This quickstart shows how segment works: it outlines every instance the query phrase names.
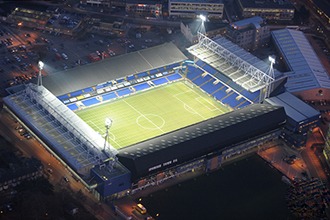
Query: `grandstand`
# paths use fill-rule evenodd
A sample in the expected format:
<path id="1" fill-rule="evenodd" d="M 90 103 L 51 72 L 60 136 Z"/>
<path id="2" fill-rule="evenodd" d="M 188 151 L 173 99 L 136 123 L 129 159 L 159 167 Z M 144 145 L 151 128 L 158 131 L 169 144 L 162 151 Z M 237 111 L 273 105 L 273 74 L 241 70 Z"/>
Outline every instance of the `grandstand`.
<path id="1" fill-rule="evenodd" d="M 247 102 L 254 103 L 263 101 L 264 98 L 268 97 L 272 91 L 272 85 L 276 79 L 284 75 L 276 70 L 272 73 L 270 65 L 259 59 L 222 36 L 213 40 L 200 33 L 199 34 L 199 43 L 188 48 L 188 51 L 195 56 L 195 65 L 200 69 L 188 78 L 197 80 L 199 80 L 193 77 L 199 72 L 206 76 L 206 74 L 215 79 L 214 84 L 220 83 L 220 86 L 225 86 L 226 88 L 221 89 L 215 97 L 218 99 L 224 99 L 225 102 L 231 102 L 236 108 L 240 106 L 240 102 L 235 103 L 235 99 L 237 101 L 243 97 Z M 228 94 L 231 90 L 232 97 Z M 227 90 L 226 94 L 222 92 Z"/>
<path id="2" fill-rule="evenodd" d="M 198 58 L 192 64 L 174 44 L 169 43 L 79 67 L 45 77 L 42 86 L 37 86 L 31 83 L 12 89 L 13 93 L 4 99 L 5 109 L 26 126 L 37 139 L 78 177 L 90 189 L 103 198 L 126 195 L 127 191 L 135 192 L 149 185 L 197 168 L 215 169 L 230 157 L 251 151 L 261 145 L 277 139 L 286 119 L 284 108 L 258 103 L 268 93 L 264 91 L 276 80 L 267 74 L 266 63 L 255 66 L 248 62 L 258 63 L 256 59 L 240 52 L 241 58 L 231 48 L 230 43 L 218 40 L 227 46 L 217 46 L 225 51 L 222 58 L 201 43 L 187 49 Z M 146 133 L 155 130 L 161 131 L 150 136 L 146 136 L 138 129 L 136 134 L 128 133 L 128 126 L 140 123 L 137 116 L 115 115 L 128 109 L 145 118 L 153 127 L 144 126 Z M 106 144 L 102 136 L 105 116 L 113 119 L 113 126 L 110 130 L 110 144 Z M 163 123 L 176 125 L 164 129 L 157 122 L 160 117 Z M 136 140 L 123 143 L 119 142 L 129 136 L 138 136 Z M 145 115 L 158 115 L 154 121 Z M 115 132 L 119 123 L 122 135 Z M 236 62 L 230 61 L 235 54 Z M 114 105 L 119 103 L 120 107 L 115 109 Z M 161 115 L 168 110 L 171 114 Z M 275 76 L 280 74 L 276 71 Z"/>

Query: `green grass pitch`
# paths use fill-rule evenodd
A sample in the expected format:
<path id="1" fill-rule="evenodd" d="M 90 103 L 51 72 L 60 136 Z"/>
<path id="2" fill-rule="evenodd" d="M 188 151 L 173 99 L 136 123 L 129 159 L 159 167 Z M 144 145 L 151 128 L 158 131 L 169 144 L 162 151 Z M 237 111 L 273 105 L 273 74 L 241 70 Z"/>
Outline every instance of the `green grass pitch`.
<path id="1" fill-rule="evenodd" d="M 112 146 L 118 149 L 155 137 L 181 128 L 231 111 L 231 109 L 221 104 L 203 92 L 196 86 L 192 87 L 187 85 L 182 81 L 177 82 L 154 88 L 150 90 L 136 93 L 129 96 L 96 106 L 77 111 L 76 114 L 80 117 L 90 126 L 96 131 L 103 135 L 105 134 L 105 118 L 110 118 L 113 122 L 109 132 L 109 141 Z"/>

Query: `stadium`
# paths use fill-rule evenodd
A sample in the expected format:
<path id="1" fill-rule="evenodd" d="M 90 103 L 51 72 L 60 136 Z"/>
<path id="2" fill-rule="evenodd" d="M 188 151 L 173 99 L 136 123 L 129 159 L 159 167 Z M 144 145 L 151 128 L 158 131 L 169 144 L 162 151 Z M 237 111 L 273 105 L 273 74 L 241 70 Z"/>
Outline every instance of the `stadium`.
<path id="1" fill-rule="evenodd" d="M 198 169 L 206 172 L 218 168 L 226 161 L 249 152 L 254 152 L 261 146 L 277 140 L 286 120 L 286 114 L 283 107 L 263 104 L 263 100 L 283 86 L 286 80 L 283 74 L 273 69 L 272 64 L 262 61 L 224 38 L 211 39 L 199 33 L 199 43 L 187 49 L 192 58 L 188 58 L 172 43 L 165 44 L 64 71 L 39 79 L 37 84 L 31 83 L 9 89 L 10 95 L 4 98 L 5 109 L 17 120 L 50 152 L 69 169 L 74 177 L 79 180 L 100 199 L 117 198 L 136 192 L 150 186 L 156 185 L 185 173 Z"/>

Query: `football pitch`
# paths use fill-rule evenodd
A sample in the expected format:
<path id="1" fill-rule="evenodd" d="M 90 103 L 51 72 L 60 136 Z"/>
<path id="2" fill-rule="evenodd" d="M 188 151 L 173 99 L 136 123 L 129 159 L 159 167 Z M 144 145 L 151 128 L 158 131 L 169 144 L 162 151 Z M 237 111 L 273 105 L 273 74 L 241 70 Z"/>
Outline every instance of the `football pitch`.
<path id="1" fill-rule="evenodd" d="M 76 114 L 84 120 L 89 126 L 102 135 L 105 135 L 105 119 L 109 117 L 112 121 L 112 125 L 109 131 L 109 139 L 110 143 L 114 148 L 118 149 L 149 139 L 211 118 L 231 111 L 231 109 L 219 103 L 196 87 L 187 85 L 184 81 L 179 81 L 174 83 L 169 84 L 138 93 L 103 104 L 76 111 Z"/>

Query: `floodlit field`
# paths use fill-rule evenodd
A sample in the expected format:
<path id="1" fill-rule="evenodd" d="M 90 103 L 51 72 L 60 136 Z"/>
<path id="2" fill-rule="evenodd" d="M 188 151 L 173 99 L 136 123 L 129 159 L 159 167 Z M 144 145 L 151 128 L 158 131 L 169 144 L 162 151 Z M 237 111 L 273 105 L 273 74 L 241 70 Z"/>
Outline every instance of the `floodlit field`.
<path id="1" fill-rule="evenodd" d="M 230 109 L 222 105 L 207 95 L 198 88 L 187 85 L 182 81 L 180 81 L 139 93 L 104 104 L 77 111 L 76 114 L 92 127 L 96 131 L 103 135 L 105 134 L 105 118 L 110 118 L 113 122 L 112 126 L 109 133 L 110 144 L 117 149 L 131 145 L 181 128 L 225 113 L 230 111 Z"/>

